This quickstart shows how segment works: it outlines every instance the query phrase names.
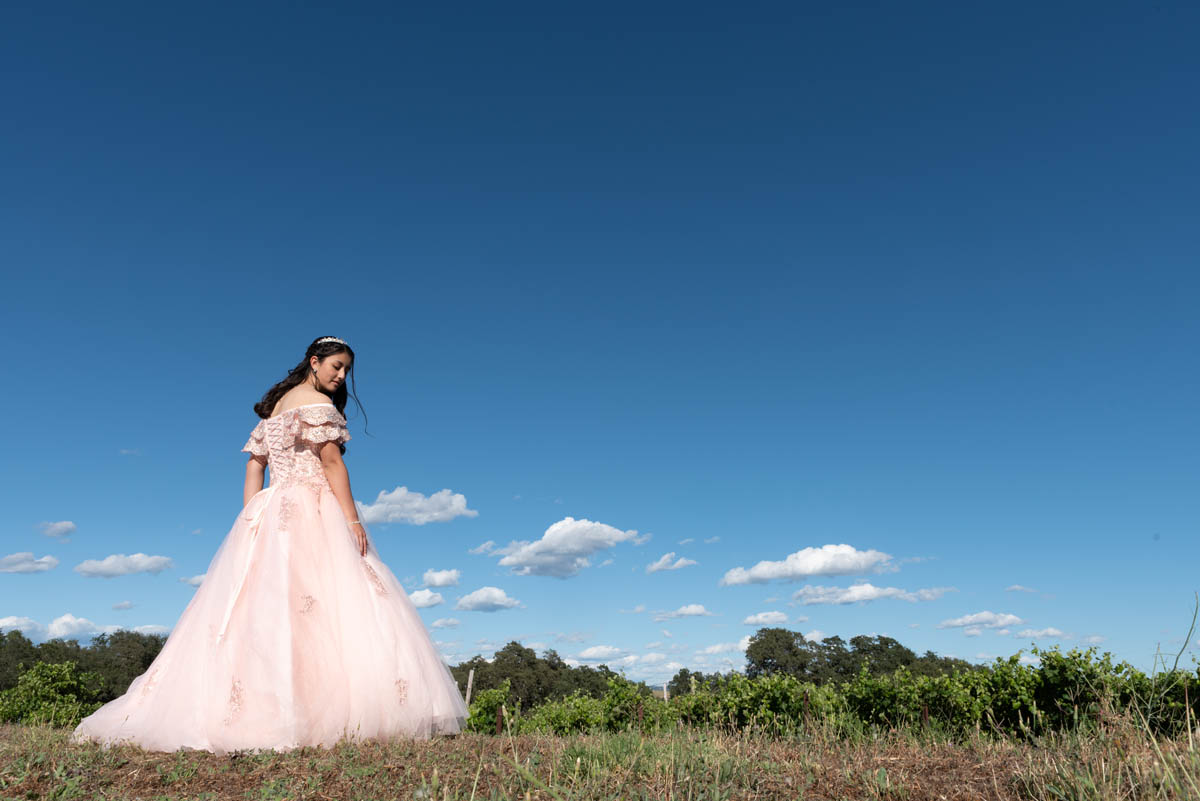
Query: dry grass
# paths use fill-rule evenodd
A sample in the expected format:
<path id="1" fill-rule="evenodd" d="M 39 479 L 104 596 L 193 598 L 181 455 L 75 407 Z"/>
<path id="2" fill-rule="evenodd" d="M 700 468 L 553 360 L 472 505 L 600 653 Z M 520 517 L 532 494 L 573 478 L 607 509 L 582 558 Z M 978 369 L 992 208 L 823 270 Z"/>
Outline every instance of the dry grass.
<path id="1" fill-rule="evenodd" d="M 215 755 L 202 752 L 152 753 L 129 747 L 108 749 L 67 743 L 67 730 L 3 725 L 0 729 L 0 797 L 19 799 L 114 798 L 127 799 L 361 799 L 675 799 L 690 801 L 725 799 L 1199 799 L 1200 759 L 1189 738 L 1157 741 L 1128 726 L 1123 732 L 1061 735 L 1027 743 L 978 735 L 958 740 L 918 731 L 895 731 L 844 736 L 819 728 L 786 738 L 685 730 L 648 737 L 633 732 L 562 737 L 532 735 L 491 737 L 470 734 L 422 742 L 342 744 L 330 750 L 308 748 L 286 753 Z"/>

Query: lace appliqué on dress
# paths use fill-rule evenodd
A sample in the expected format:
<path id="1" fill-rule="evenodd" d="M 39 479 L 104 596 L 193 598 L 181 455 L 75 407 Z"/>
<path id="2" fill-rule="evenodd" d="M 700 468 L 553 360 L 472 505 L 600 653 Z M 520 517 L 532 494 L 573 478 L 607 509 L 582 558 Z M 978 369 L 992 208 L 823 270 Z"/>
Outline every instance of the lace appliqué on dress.
<path id="1" fill-rule="evenodd" d="M 294 517 L 298 503 L 286 497 L 282 497 L 280 502 L 279 519 L 279 532 L 285 532 L 289 530 L 289 525 Z"/>
<path id="2" fill-rule="evenodd" d="M 256 456 L 266 456 L 268 453 L 268 446 L 264 436 L 265 421 L 260 421 L 258 425 L 254 428 L 248 440 L 241 450 L 244 452 L 248 452 Z"/>
<path id="3" fill-rule="evenodd" d="M 378 575 L 368 563 L 363 560 L 362 564 L 377 594 L 384 596 L 388 595 L 387 591 Z"/>
<path id="4" fill-rule="evenodd" d="M 300 614 L 305 614 L 311 611 L 312 608 L 315 603 L 315 598 L 310 595 L 301 595 L 302 607 L 298 610 Z"/>
<path id="5" fill-rule="evenodd" d="M 156 668 L 147 675 L 146 679 L 141 688 L 141 694 L 143 697 L 149 695 L 157 682 L 158 676 L 158 668 Z"/>
<path id="6" fill-rule="evenodd" d="M 397 689 L 400 704 L 403 705 L 407 700 L 408 683 L 406 679 L 401 678 L 395 681 L 395 685 Z"/>
<path id="7" fill-rule="evenodd" d="M 235 679 L 232 684 L 227 706 L 229 711 L 224 720 L 226 726 L 231 725 L 234 720 L 241 709 L 243 701 L 243 690 L 240 681 Z"/>

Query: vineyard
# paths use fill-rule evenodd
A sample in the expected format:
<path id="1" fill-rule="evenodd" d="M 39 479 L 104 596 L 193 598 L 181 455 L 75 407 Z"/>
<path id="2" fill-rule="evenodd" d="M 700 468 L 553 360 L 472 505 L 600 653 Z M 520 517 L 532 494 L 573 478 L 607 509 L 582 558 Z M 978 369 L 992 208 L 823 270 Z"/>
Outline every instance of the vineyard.
<path id="1" fill-rule="evenodd" d="M 1200 798 L 1200 754 L 1195 749 L 1200 671 L 1175 669 L 1147 674 L 1092 650 L 1037 650 L 1038 665 L 1024 664 L 1017 654 L 982 668 L 926 676 L 902 667 L 887 673 L 873 672 L 864 662 L 851 680 L 817 684 L 783 673 L 694 677 L 684 691 L 663 699 L 622 676 L 609 676 L 600 694 L 577 690 L 523 709 L 507 679 L 471 698 L 468 732 L 431 742 L 343 743 L 331 750 L 308 748 L 286 753 L 216 755 L 193 752 L 162 754 L 67 744 L 68 727 L 100 704 L 98 674 L 81 673 L 75 663 L 39 663 L 21 673 L 16 685 L 0 693 L 0 791 L 5 797 L 236 798 L 706 798 L 1066 798 L 1081 799 Z"/>

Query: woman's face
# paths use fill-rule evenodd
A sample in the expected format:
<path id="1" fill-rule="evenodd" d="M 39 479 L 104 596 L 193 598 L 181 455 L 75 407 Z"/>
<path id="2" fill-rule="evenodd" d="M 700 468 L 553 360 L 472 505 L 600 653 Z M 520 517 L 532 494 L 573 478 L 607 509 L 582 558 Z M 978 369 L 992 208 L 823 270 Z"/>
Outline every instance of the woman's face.
<path id="1" fill-rule="evenodd" d="M 310 359 L 310 366 L 315 370 L 315 379 L 318 389 L 331 394 L 344 383 L 348 371 L 353 363 L 346 352 L 331 354 L 322 360 L 315 356 Z"/>

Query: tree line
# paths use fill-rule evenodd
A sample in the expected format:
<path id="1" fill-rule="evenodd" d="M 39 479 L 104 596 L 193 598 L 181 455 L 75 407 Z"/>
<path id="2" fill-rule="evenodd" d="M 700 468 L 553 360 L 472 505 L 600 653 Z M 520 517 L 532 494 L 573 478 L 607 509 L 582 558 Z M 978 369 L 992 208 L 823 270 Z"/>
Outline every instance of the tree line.
<path id="1" fill-rule="evenodd" d="M 762 628 L 752 636 L 746 651 L 744 672 L 747 677 L 782 675 L 817 685 L 837 685 L 853 680 L 865 666 L 871 676 L 889 675 L 902 667 L 915 675 L 938 676 L 981 669 L 962 660 L 938 656 L 930 650 L 920 656 L 891 637 L 859 635 L 847 641 L 833 635 L 818 642 L 807 640 L 798 632 L 782 628 Z M 474 669 L 472 694 L 508 686 L 506 702 L 510 708 L 531 709 L 547 701 L 557 701 L 579 692 L 594 698 L 602 698 L 617 673 L 604 664 L 571 666 L 551 648 L 540 655 L 514 640 L 496 652 L 490 661 L 479 656 L 449 667 L 462 692 L 466 693 L 469 672 Z M 123 694 L 133 679 L 145 671 L 166 642 L 164 636 L 125 631 L 98 635 L 85 647 L 75 640 L 54 639 L 36 645 L 18 630 L 0 634 L 0 691 L 14 687 L 21 672 L 37 663 L 76 662 L 80 671 L 98 674 L 104 684 L 98 699 L 106 702 Z M 681 668 L 666 685 L 670 696 L 683 696 L 700 687 L 712 688 L 723 676 Z M 634 683 L 642 695 L 651 695 L 652 689 L 643 682 Z"/>

